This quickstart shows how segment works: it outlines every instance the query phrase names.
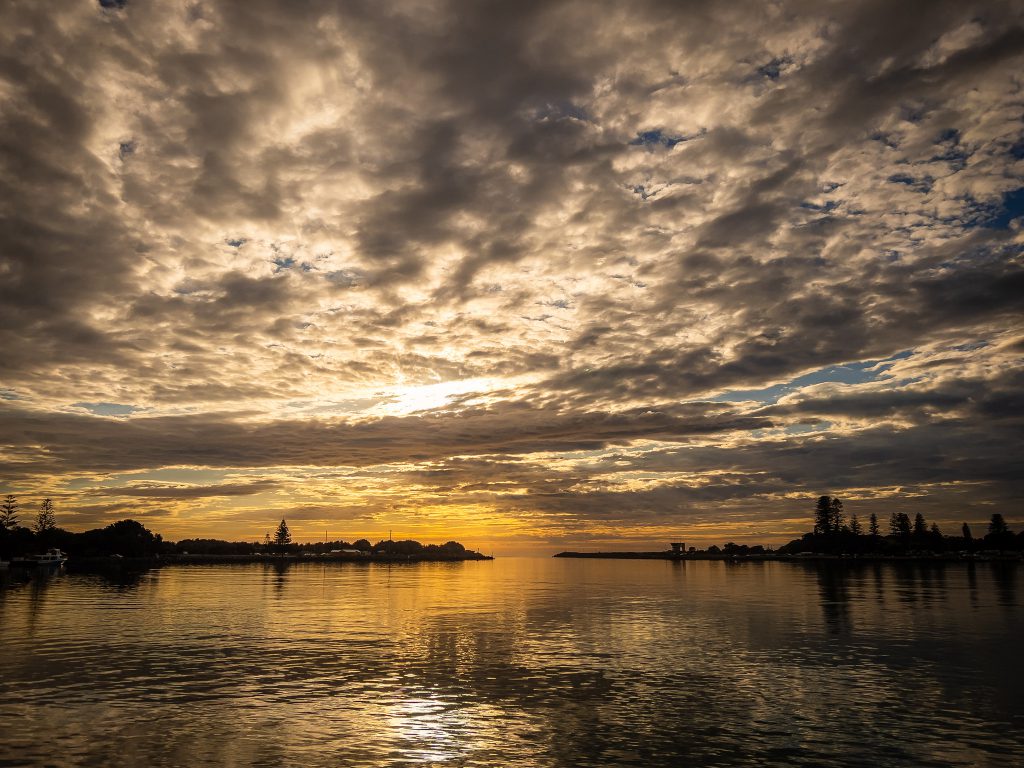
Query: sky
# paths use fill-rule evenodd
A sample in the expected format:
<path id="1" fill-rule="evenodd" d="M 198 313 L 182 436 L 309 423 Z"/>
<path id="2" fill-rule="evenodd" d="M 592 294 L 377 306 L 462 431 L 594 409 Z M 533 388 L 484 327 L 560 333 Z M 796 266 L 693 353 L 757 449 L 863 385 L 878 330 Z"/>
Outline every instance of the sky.
<path id="1" fill-rule="evenodd" d="M 837 494 L 858 517 L 920 512 L 951 534 L 965 521 L 981 527 L 994 511 L 1024 524 L 1024 258 L 1024 7 L 1018 2 L 433 2 L 14 0 L 0 8 L 0 490 L 17 495 L 29 520 L 43 497 L 53 498 L 60 526 L 80 531 L 130 517 L 171 539 L 203 537 L 256 540 L 286 517 L 296 539 L 454 538 L 498 555 L 582 549 L 666 548 L 667 542 L 780 544 L 808 530 L 816 496 Z"/>

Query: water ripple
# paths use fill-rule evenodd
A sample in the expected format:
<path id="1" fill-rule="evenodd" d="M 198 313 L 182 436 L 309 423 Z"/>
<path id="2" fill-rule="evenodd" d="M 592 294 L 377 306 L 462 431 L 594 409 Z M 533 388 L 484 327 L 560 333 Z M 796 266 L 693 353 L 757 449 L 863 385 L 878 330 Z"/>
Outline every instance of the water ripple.
<path id="1" fill-rule="evenodd" d="M 475 765 L 598 766 L 619 765 L 1010 766 L 1024 750 L 1024 680 L 1017 645 L 1023 625 L 1016 597 L 1024 577 L 1020 570 L 956 565 L 915 568 L 771 563 L 747 564 L 509 559 L 486 563 L 367 566 L 333 565 L 170 567 L 118 583 L 94 576 L 62 575 L 10 584 L 0 594 L 0 765 Z"/>

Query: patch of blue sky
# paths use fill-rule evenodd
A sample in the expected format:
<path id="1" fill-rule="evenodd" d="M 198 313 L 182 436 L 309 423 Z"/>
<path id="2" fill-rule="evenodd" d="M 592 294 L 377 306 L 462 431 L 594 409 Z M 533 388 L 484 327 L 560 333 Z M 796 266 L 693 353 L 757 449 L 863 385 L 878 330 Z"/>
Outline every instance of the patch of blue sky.
<path id="1" fill-rule="evenodd" d="M 1011 222 L 1024 216 L 1024 186 L 1004 194 L 1000 209 L 993 213 L 984 226 L 993 229 L 1009 229 Z"/>
<path id="2" fill-rule="evenodd" d="M 778 58 L 778 57 L 765 64 L 758 67 L 756 71 L 761 77 L 773 80 L 778 80 L 785 65 L 790 63 L 790 59 L 784 57 Z"/>
<path id="3" fill-rule="evenodd" d="M 950 129 L 941 133 L 935 145 L 942 148 L 942 152 L 933 156 L 930 161 L 946 161 L 955 172 L 963 169 L 971 155 L 970 151 L 960 143 L 960 133 L 955 129 Z"/>
<path id="4" fill-rule="evenodd" d="M 274 266 L 273 272 L 276 274 L 282 271 L 297 268 L 303 272 L 309 272 L 315 269 L 313 265 L 307 262 L 299 262 L 293 257 L 278 256 L 270 261 Z"/>
<path id="5" fill-rule="evenodd" d="M 690 135 L 676 134 L 667 134 L 661 129 L 653 129 L 655 130 L 642 131 L 637 133 L 635 138 L 629 142 L 629 146 L 642 146 L 652 149 L 659 146 L 663 146 L 670 149 L 680 143 L 686 142 L 703 136 L 706 132 L 705 128 L 695 134 Z"/>
<path id="6" fill-rule="evenodd" d="M 754 401 L 766 404 L 774 404 L 782 397 L 805 387 L 823 383 L 837 383 L 847 385 L 860 384 L 890 378 L 887 374 L 895 361 L 908 358 L 913 354 L 912 350 L 906 350 L 883 360 L 874 360 L 835 366 L 829 366 L 795 378 L 787 382 L 760 389 L 742 390 L 731 390 L 710 398 L 711 401 L 732 402 Z"/>
<path id="7" fill-rule="evenodd" d="M 833 211 L 840 205 L 839 201 L 830 200 L 825 202 L 824 204 L 819 204 L 808 201 L 801 202 L 799 207 L 809 210 L 826 213 Z"/>
<path id="8" fill-rule="evenodd" d="M 789 435 L 805 434 L 809 433 L 826 431 L 832 427 L 834 423 L 827 421 L 820 421 L 811 423 L 802 423 L 790 424 L 784 428 L 784 432 Z"/>
<path id="9" fill-rule="evenodd" d="M 895 183 L 905 185 L 919 192 L 926 193 L 931 190 L 934 180 L 929 176 L 922 177 L 921 179 L 916 179 L 908 174 L 901 173 L 892 175 L 887 179 L 890 183 Z"/>
<path id="10" fill-rule="evenodd" d="M 1003 194 L 1002 198 L 998 203 L 986 202 L 980 202 L 968 196 L 957 198 L 963 202 L 964 211 L 960 216 L 940 219 L 943 223 L 950 224 L 960 223 L 963 228 L 969 230 L 981 228 L 1008 230 L 1013 221 L 1024 216 L 1024 186 Z"/>
<path id="11" fill-rule="evenodd" d="M 226 240 L 226 244 L 231 247 L 235 248 L 239 248 L 248 241 L 244 238 L 238 237 L 236 238 L 231 238 Z"/>
<path id="12" fill-rule="evenodd" d="M 126 416 L 142 410 L 134 405 L 108 402 L 75 402 L 73 406 L 87 410 L 96 415 L 105 416 Z"/>
<path id="13" fill-rule="evenodd" d="M 12 401 L 26 399 L 12 390 L 0 390 L 0 399 Z"/>
<path id="14" fill-rule="evenodd" d="M 986 340 L 979 340 L 979 341 L 964 343 L 951 348 L 957 351 L 966 352 L 984 348 L 990 345 L 990 342 Z"/>

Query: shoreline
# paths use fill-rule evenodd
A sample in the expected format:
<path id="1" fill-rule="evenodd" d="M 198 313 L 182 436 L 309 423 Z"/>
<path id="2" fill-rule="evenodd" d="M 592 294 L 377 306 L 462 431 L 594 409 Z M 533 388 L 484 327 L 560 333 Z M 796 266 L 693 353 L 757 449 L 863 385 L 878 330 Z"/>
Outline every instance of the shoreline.
<path id="1" fill-rule="evenodd" d="M 230 555 L 178 554 L 146 557 L 123 557 L 105 556 L 69 558 L 63 567 L 69 571 L 122 570 L 139 570 L 174 565 L 242 565 L 262 563 L 279 565 L 335 563 L 374 564 L 408 564 L 424 562 L 442 562 L 493 561 L 492 556 L 475 553 L 471 555 L 375 555 L 358 556 L 354 555 L 325 555 L 310 557 L 299 555 L 272 555 L 268 554 Z"/>
<path id="2" fill-rule="evenodd" d="M 587 559 L 659 560 L 683 562 L 688 561 L 765 561 L 806 562 L 831 561 L 846 562 L 952 562 L 962 563 L 985 562 L 1021 562 L 1023 557 L 1018 553 L 975 555 L 963 556 L 957 553 L 943 553 L 924 555 L 891 555 L 875 554 L 841 555 L 819 553 L 807 554 L 780 554 L 776 553 L 754 554 L 729 554 L 689 553 L 680 555 L 669 552 L 577 552 L 568 551 L 555 554 L 554 558 Z"/>

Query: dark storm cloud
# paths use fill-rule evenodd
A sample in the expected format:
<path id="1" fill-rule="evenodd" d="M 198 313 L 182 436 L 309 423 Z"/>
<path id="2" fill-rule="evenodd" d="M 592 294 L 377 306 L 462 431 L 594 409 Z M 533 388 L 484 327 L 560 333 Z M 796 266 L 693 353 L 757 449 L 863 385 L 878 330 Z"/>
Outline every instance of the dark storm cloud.
<path id="1" fill-rule="evenodd" d="M 643 438 L 668 440 L 771 426 L 767 418 L 743 416 L 727 405 L 712 409 L 678 406 L 670 410 L 638 409 L 616 413 L 570 412 L 555 416 L 549 411 L 521 404 L 493 408 L 387 418 L 356 424 L 307 421 L 248 423 L 216 414 L 119 420 L 60 414 L 46 415 L 8 409 L 0 410 L 0 427 L 10 448 L 38 454 L 35 463 L 40 471 L 57 471 L 63 465 L 89 471 L 118 471 L 174 465 L 235 466 L 318 465 L 366 466 L 399 461 L 423 461 L 460 454 L 517 452 L 594 450 Z M 4 470 L 16 471 L 17 465 L 7 465 Z"/>
<path id="2" fill-rule="evenodd" d="M 886 427 L 844 436 L 793 437 L 718 447 L 689 447 L 650 452 L 609 453 L 601 460 L 581 463 L 563 474 L 541 465 L 523 465 L 484 458 L 470 469 L 448 462 L 416 479 L 435 483 L 434 491 L 457 505 L 478 492 L 492 494 L 504 509 L 526 508 L 561 515 L 572 515 L 580 524 L 597 519 L 633 525 L 660 524 L 668 520 L 706 521 L 726 524 L 730 518 L 764 521 L 791 517 L 795 509 L 810 512 L 810 500 L 822 492 L 853 488 L 853 507 L 864 517 L 873 510 L 886 519 L 891 512 L 922 506 L 941 519 L 983 519 L 991 502 L 1013 506 L 1024 492 L 1024 466 L 1015 449 L 1022 436 L 1021 428 L 995 430 L 983 436 L 967 420 L 896 430 Z M 648 478 L 663 474 L 662 481 L 642 488 L 630 488 L 635 473 Z M 713 475 L 704 475 L 706 467 L 716 467 Z M 530 488 L 526 495 L 515 488 Z M 883 492 L 865 492 L 874 487 Z"/>
<path id="3" fill-rule="evenodd" d="M 940 480 L 983 483 L 987 499 L 1019 494 L 1002 451 L 1019 421 L 1019 332 L 1024 292 L 1019 192 L 1024 186 L 1019 72 L 1024 68 L 1024 11 L 1017 2 L 805 3 L 370 2 L 229 0 L 194 5 L 134 3 L 41 4 L 18 0 L 0 10 L 0 389 L 6 403 L 0 462 L 10 478 L 184 464 L 230 467 L 316 464 L 368 467 L 406 461 L 406 479 L 467 497 L 599 518 L 619 499 L 641 517 L 776 496 L 827 478 L 858 486 Z M 721 392 L 770 388 L 838 365 L 887 359 L 906 350 L 911 361 L 853 388 L 810 386 L 768 406 L 706 403 Z M 559 453 L 684 440 L 692 452 L 645 450 L 634 461 L 658 468 L 648 485 L 619 471 L 532 463 L 530 453 Z M 105 403 L 127 418 L 98 420 L 67 412 L 80 403 Z M 504 471 L 491 454 L 509 455 L 524 494 L 487 474 Z M 813 443 L 836 459 L 820 478 L 802 450 Z M 180 493 L 256 488 L 227 482 L 152 493 Z M 942 448 L 933 462 L 920 457 L 926 435 Z M 437 397 L 429 388 L 460 382 L 467 386 Z M 702 484 L 668 477 L 672 471 L 706 476 Z M 121 489 L 144 504 L 143 485 Z"/>
<path id="4" fill-rule="evenodd" d="M 1015 425 L 1019 429 L 1024 421 L 1024 402 L 1019 393 L 1024 391 L 1024 371 L 1017 369 L 995 374 L 987 379 L 952 378 L 924 387 L 889 389 L 876 389 L 859 392 L 832 392 L 826 397 L 809 394 L 788 398 L 778 405 L 768 407 L 756 412 L 770 416 L 812 415 L 826 417 L 844 417 L 868 420 L 894 416 L 904 421 L 927 422 L 936 412 L 948 417 L 982 420 L 996 417 L 1005 426 Z"/>

